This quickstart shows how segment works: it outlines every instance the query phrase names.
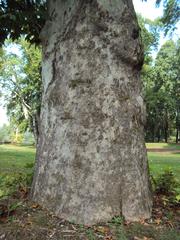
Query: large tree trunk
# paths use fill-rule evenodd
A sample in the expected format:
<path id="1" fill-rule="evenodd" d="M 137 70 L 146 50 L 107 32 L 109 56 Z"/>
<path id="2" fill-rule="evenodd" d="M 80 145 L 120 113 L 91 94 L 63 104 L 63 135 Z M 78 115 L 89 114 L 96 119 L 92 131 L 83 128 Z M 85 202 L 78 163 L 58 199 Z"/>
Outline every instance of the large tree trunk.
<path id="1" fill-rule="evenodd" d="M 46 24 L 42 34 L 44 51 L 43 56 L 43 72 L 44 91 L 42 105 L 40 135 L 35 174 L 32 189 L 32 195 L 34 200 L 54 211 L 59 216 L 69 220 L 73 220 L 78 223 L 93 224 L 97 222 L 110 220 L 113 216 L 123 214 L 127 220 L 138 220 L 142 218 L 149 218 L 151 214 L 151 194 L 149 188 L 148 168 L 143 130 L 144 114 L 143 101 L 140 94 L 141 85 L 139 78 L 139 71 L 142 64 L 143 55 L 139 37 L 139 29 L 131 0 L 56 0 L 50 1 L 49 8 L 50 19 Z"/>

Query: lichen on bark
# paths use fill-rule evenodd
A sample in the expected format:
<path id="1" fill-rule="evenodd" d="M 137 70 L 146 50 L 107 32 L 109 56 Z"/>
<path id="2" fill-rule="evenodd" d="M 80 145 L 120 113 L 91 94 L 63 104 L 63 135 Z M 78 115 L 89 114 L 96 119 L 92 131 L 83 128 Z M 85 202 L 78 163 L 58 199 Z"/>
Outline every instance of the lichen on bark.
<path id="1" fill-rule="evenodd" d="M 118 0 L 114 1 L 106 0 L 67 0 L 50 1 L 49 12 L 49 18 L 41 35 L 43 43 L 43 64 L 42 71 L 44 87 L 41 115 L 40 138 L 32 190 L 32 196 L 34 200 L 51 209 L 58 215 L 68 220 L 73 220 L 78 223 L 93 224 L 97 222 L 110 220 L 113 216 L 123 214 L 127 220 L 137 220 L 150 217 L 151 211 L 151 194 L 149 188 L 149 181 L 147 159 L 144 141 L 143 127 L 144 119 L 144 106 L 141 94 L 141 85 L 139 77 L 139 72 L 143 59 L 143 53 L 139 33 L 139 29 L 133 6 L 131 1 Z"/>

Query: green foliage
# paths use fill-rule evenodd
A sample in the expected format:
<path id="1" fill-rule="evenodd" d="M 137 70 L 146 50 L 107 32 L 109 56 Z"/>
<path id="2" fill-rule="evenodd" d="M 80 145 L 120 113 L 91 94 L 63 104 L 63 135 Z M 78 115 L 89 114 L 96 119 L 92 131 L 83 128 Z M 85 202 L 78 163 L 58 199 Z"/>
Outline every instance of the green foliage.
<path id="1" fill-rule="evenodd" d="M 167 195 L 174 195 L 176 193 L 176 189 L 178 185 L 177 181 L 174 176 L 174 173 L 170 170 L 166 170 L 163 174 L 159 175 L 159 176 L 156 181 L 156 192 L 159 193 Z"/>
<path id="2" fill-rule="evenodd" d="M 13 135 L 12 133 L 12 138 L 11 139 L 12 143 L 17 144 L 21 144 L 23 140 L 23 134 L 21 133 L 14 133 Z"/>
<path id="3" fill-rule="evenodd" d="M 46 19 L 47 14 L 46 11 L 46 1 L 42 0 L 35 0 L 37 1 L 32 0 L 26 1 L 28 0 L 1 0 L 0 3 L 0 43 L 2 44 L 8 36 L 14 40 L 19 38 L 22 34 L 26 36 L 26 38 L 29 42 L 38 44 L 40 43 L 39 34 L 43 26 Z"/>
<path id="4" fill-rule="evenodd" d="M 4 124 L 0 129 L 0 142 L 3 143 L 11 142 L 11 134 L 12 134 L 10 126 Z"/>
<path id="5" fill-rule="evenodd" d="M 151 60 L 150 54 L 152 50 L 157 50 L 159 38 L 160 30 L 159 22 L 157 20 L 153 21 L 150 20 L 142 17 L 139 13 L 137 16 L 138 18 L 138 22 L 141 29 L 141 37 L 143 41 L 144 49 L 145 58 L 145 62 L 150 62 L 147 60 Z"/>
<path id="6" fill-rule="evenodd" d="M 10 204 L 8 208 L 9 212 L 15 211 L 16 209 L 22 205 L 22 202 L 15 202 L 11 204 Z"/>
<path id="7" fill-rule="evenodd" d="M 48 16 L 46 0 L 16 0 L 12 1 L 8 0 L 1 0 L 0 3 L 0 43 L 2 44 L 8 36 L 14 40 L 19 38 L 21 35 L 25 35 L 27 40 L 32 43 L 40 44 L 39 34 Z M 164 6 L 164 14 L 161 20 L 164 25 L 165 32 L 172 31 L 174 30 L 175 26 L 179 19 L 179 0 L 163 0 Z M 156 2 L 158 6 L 162 0 L 158 0 Z"/>
<path id="8" fill-rule="evenodd" d="M 154 65 L 148 65 L 142 74 L 142 78 L 144 86 L 144 91 L 147 110 L 146 138 L 147 141 L 159 141 L 164 138 L 166 142 L 173 129 L 179 129 L 180 127 L 179 123 L 180 113 L 180 100 L 179 96 L 180 90 L 180 82 L 179 73 L 180 69 L 179 67 L 180 59 L 179 52 L 180 42 L 174 43 L 171 39 L 162 46 L 157 55 Z"/>
<path id="9" fill-rule="evenodd" d="M 14 132 L 18 131 L 20 133 L 24 133 L 27 129 L 35 134 L 36 138 L 38 134 L 38 124 L 40 112 L 41 92 L 41 84 L 42 86 L 40 70 L 41 54 L 41 49 L 28 43 L 23 39 L 21 39 L 15 43 L 8 42 L 4 48 L 3 53 L 3 60 L 1 66 L 0 81 L 0 85 L 2 89 L 3 96 L 5 100 L 11 124 L 14 128 Z M 15 54 L 8 50 L 15 46 L 15 47 L 19 49 L 19 53 Z"/>
<path id="10" fill-rule="evenodd" d="M 151 55 L 152 54 L 152 50 L 157 48 L 159 36 L 162 27 L 165 29 L 166 33 L 172 31 L 176 26 L 177 21 L 179 20 L 178 1 L 176 0 L 168 0 L 160 1 L 160 0 L 156 2 L 158 6 L 162 1 L 164 5 L 164 15 L 162 19 L 157 19 L 153 22 L 138 16 L 138 20 L 141 28 L 141 34 L 144 45 L 145 53 L 145 60 L 141 74 L 147 111 L 147 121 L 145 129 L 146 133 L 146 141 L 162 141 L 163 139 L 167 142 L 169 137 L 171 134 L 176 135 L 176 143 L 180 137 L 180 80 L 179 76 L 180 68 L 180 56 L 179 52 L 180 48 L 180 41 L 174 42 L 171 40 L 167 41 L 160 49 L 154 62 Z"/>
<path id="11" fill-rule="evenodd" d="M 12 202 L 8 200 L 10 199 L 7 197 L 2 200 L 6 200 L 6 204 L 2 205 L 0 205 L 0 216 L 5 216 L 3 217 L 7 218 L 8 222 L 12 222 L 16 219 L 14 215 L 13 216 L 13 212 L 18 208 L 21 207 L 23 203 L 20 201 L 16 201 Z"/>
<path id="12" fill-rule="evenodd" d="M 14 132 L 14 127 L 13 127 L 10 125 L 8 125 L 4 124 L 0 129 L 0 143 L 11 143 L 27 145 L 34 145 L 35 143 L 33 134 L 31 132 L 25 131 L 24 133 L 20 133 Z"/>
<path id="13" fill-rule="evenodd" d="M 29 188 L 32 181 L 32 173 L 26 174 L 28 173 L 15 173 L 11 174 L 1 174 L 0 177 L 0 199 L 11 195 L 15 192 L 20 188 Z"/>
<path id="14" fill-rule="evenodd" d="M 110 223 L 114 224 L 115 225 L 122 225 L 124 221 L 124 219 L 120 216 L 116 216 L 114 217 L 113 217 Z"/>
<path id="15" fill-rule="evenodd" d="M 35 145 L 35 142 L 33 134 L 30 132 L 28 132 L 26 131 L 23 136 L 22 144 L 25 145 Z"/>
<path id="16" fill-rule="evenodd" d="M 164 26 L 165 32 L 166 35 L 169 31 L 171 33 L 176 29 L 176 25 L 180 19 L 180 4 L 179 0 L 167 0 L 165 1 L 164 2 L 164 9 L 163 18 L 162 16 L 161 20 Z"/>
<path id="17" fill-rule="evenodd" d="M 34 161 L 35 149 L 31 147 L 25 147 L 9 145 L 10 144 L 6 145 L 0 145 L 0 198 L 3 198 L 11 195 L 15 192 L 20 188 L 29 188 L 31 184 L 34 168 Z"/>
<path id="18" fill-rule="evenodd" d="M 86 233 L 88 240 L 96 240 L 96 238 L 94 234 L 92 229 L 88 229 L 87 228 Z"/>
<path id="19" fill-rule="evenodd" d="M 159 7 L 162 2 L 164 7 L 163 11 L 163 15 L 160 20 L 162 22 L 164 31 L 165 31 L 165 35 L 170 32 L 171 34 L 176 28 L 176 24 L 179 22 L 180 18 L 180 5 L 179 0 L 156 0 L 156 6 Z M 141 0 L 144 1 L 148 1 L 146 0 Z"/>
<path id="20" fill-rule="evenodd" d="M 116 231 L 116 239 L 119 240 L 127 240 L 125 229 L 123 225 L 124 221 L 123 217 L 119 216 L 114 216 L 116 217 L 113 217 L 110 223 L 110 226 L 114 226 Z"/>

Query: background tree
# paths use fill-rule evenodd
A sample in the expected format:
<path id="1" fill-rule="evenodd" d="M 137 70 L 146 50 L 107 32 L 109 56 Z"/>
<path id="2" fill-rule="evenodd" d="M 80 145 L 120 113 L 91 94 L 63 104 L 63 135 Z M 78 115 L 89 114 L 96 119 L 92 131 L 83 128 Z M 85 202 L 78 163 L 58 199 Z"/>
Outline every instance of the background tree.
<path id="1" fill-rule="evenodd" d="M 44 24 L 46 19 L 47 13 L 46 1 L 42 0 L 1 0 L 0 3 L 0 42 L 3 43 L 7 37 L 8 37 L 14 40 L 18 39 L 21 35 L 25 35 L 27 40 L 32 43 L 40 44 L 39 34 Z"/>
<path id="2" fill-rule="evenodd" d="M 165 35 L 169 34 L 167 33 L 172 33 L 176 28 L 178 21 L 179 23 L 180 17 L 180 5 L 179 0 L 164 0 L 163 2 L 164 6 L 164 10 L 163 15 L 161 19 L 162 23 L 163 23 L 163 27 L 165 31 Z M 160 0 L 156 0 L 157 6 L 163 1 Z"/>
<path id="3" fill-rule="evenodd" d="M 152 51 L 153 51 L 157 50 L 159 42 L 160 32 L 161 24 L 159 20 L 159 19 L 154 20 L 154 21 L 147 19 L 143 17 L 139 14 L 137 14 L 138 20 L 139 25 L 141 30 L 140 30 L 144 48 L 144 52 L 145 60 L 144 59 L 145 65 L 147 62 L 147 64 L 152 61 L 152 55 L 151 57 Z"/>
<path id="4" fill-rule="evenodd" d="M 179 0 L 156 0 L 156 6 L 159 7 L 162 2 L 163 4 L 163 16 L 159 19 L 162 23 L 162 24 L 164 31 L 164 32 L 166 36 L 169 32 L 171 34 L 176 28 L 176 26 L 180 19 L 180 7 Z M 145 0 L 143 1 L 147 1 L 149 0 Z"/>
<path id="5" fill-rule="evenodd" d="M 32 43 L 40 44 L 40 40 L 39 35 L 42 28 L 43 27 L 48 16 L 47 11 L 48 1 L 44 0 L 1 0 L 0 3 L 0 43 L 3 43 L 7 37 L 14 39 L 18 39 L 22 34 L 25 35 L 27 40 Z M 164 27 L 165 33 L 172 32 L 176 28 L 176 24 L 179 20 L 180 16 L 179 5 L 179 0 L 156 0 L 156 5 L 159 6 L 163 1 L 164 9 L 164 13 L 161 19 L 161 23 L 162 21 Z M 138 0 L 141 1 L 149 1 L 147 0 Z"/>
<path id="6" fill-rule="evenodd" d="M 3 143 L 7 143 L 11 142 L 12 136 L 11 137 L 12 133 L 11 127 L 5 124 L 1 127 L 0 128 L 0 141 L 1 145 Z"/>
<path id="7" fill-rule="evenodd" d="M 31 46 L 24 40 L 22 39 L 14 45 L 19 48 L 19 55 L 8 52 L 8 47 L 11 47 L 12 43 L 7 44 L 3 51 L 3 56 L 1 64 L 0 84 L 3 90 L 5 100 L 9 116 L 10 116 L 11 123 L 18 127 L 19 131 L 22 132 L 26 131 L 28 127 L 33 133 L 37 142 L 38 134 L 38 130 L 40 110 L 41 94 L 41 76 L 40 72 L 41 52 L 39 48 L 32 45 Z"/>
<path id="8" fill-rule="evenodd" d="M 147 122 L 145 130 L 146 132 L 146 141 L 159 141 L 164 139 L 167 143 L 170 133 L 174 135 L 174 131 L 178 123 L 179 116 L 177 108 L 179 99 L 178 94 L 179 90 L 178 85 L 179 79 L 178 75 L 179 69 L 179 58 L 178 41 L 176 45 L 173 41 L 168 41 L 160 50 L 155 61 L 152 57 L 153 51 L 157 49 L 159 39 L 159 35 L 161 30 L 162 24 L 162 19 L 158 19 L 154 21 L 149 21 L 148 19 L 144 19 L 140 16 L 138 16 L 138 20 L 141 28 L 141 34 L 144 46 L 145 61 L 141 72 L 141 76 L 143 84 L 144 94 L 146 102 L 147 110 Z M 178 138 L 178 130 L 176 130 L 176 143 Z"/>
<path id="9" fill-rule="evenodd" d="M 147 113 L 146 136 L 147 140 L 154 141 L 159 141 L 164 138 L 166 143 L 168 140 L 168 138 L 173 129 L 176 129 L 176 142 L 178 141 L 179 117 L 179 91 L 180 93 L 179 84 L 179 45 L 179 40 L 176 44 L 172 41 L 167 41 L 161 48 L 158 53 L 155 62 L 155 64 L 150 67 L 150 71 L 146 73 L 143 77 L 144 84 L 145 88 L 145 96 L 147 108 Z"/>

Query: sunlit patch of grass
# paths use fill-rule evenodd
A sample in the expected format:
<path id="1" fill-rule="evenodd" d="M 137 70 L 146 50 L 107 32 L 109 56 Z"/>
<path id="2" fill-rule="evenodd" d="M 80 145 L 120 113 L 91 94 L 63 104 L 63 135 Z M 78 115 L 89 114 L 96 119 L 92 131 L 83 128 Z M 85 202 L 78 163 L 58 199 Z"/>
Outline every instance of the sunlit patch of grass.
<path id="1" fill-rule="evenodd" d="M 149 149 L 154 148 L 154 149 L 158 149 L 162 148 L 163 149 L 176 150 L 180 150 L 180 144 L 172 143 L 146 143 L 146 147 Z"/>
<path id="2" fill-rule="evenodd" d="M 30 146 L 20 146 L 12 145 L 6 144 L 8 145 L 0 145 L 0 175 L 1 173 L 16 172 L 20 172 L 24 169 L 26 169 L 26 164 L 31 163 L 33 163 L 35 158 L 35 148 Z"/>
<path id="3" fill-rule="evenodd" d="M 162 173 L 166 170 L 172 170 L 175 176 L 178 180 L 180 183 L 180 153 L 172 153 L 166 152 L 168 153 L 154 152 L 148 152 L 148 156 L 150 169 L 153 175 L 157 176 L 158 175 Z"/>

